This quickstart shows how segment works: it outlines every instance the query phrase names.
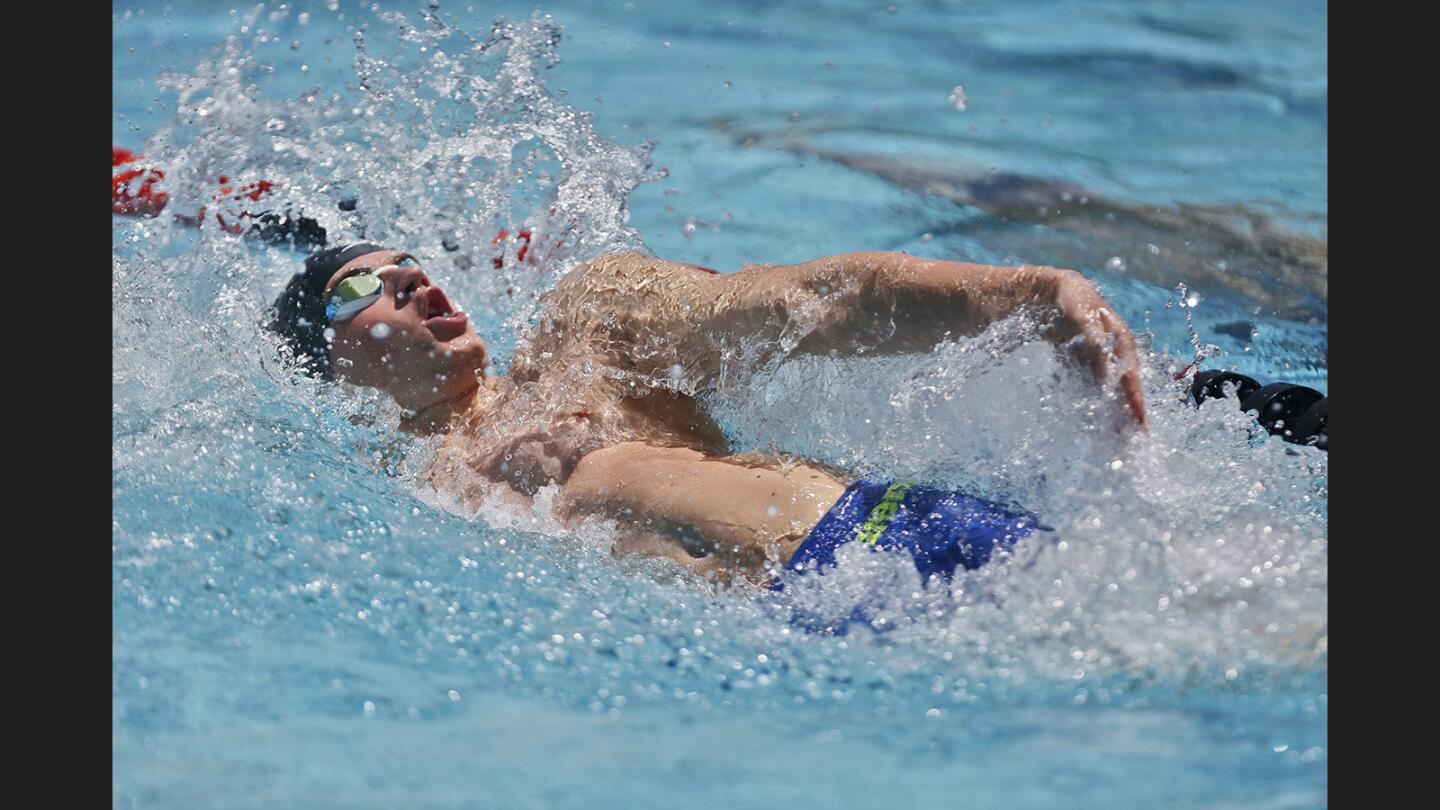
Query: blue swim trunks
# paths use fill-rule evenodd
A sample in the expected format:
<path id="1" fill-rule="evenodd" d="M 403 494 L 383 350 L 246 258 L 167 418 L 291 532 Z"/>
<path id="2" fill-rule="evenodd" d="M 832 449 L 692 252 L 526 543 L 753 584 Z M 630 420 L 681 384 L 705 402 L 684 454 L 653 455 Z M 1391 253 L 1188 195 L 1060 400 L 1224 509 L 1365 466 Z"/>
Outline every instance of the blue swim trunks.
<path id="1" fill-rule="evenodd" d="M 791 572 L 815 571 L 821 574 L 834 565 L 837 548 L 847 543 L 861 543 L 873 548 L 908 551 L 922 577 L 937 573 L 947 578 L 958 568 L 972 570 L 984 566 L 998 550 L 1011 548 L 1021 539 L 1038 530 L 1049 530 L 1032 515 L 959 492 L 920 486 L 904 481 L 889 484 L 860 481 L 851 485 L 809 534 L 785 567 Z M 866 612 L 858 606 L 849 620 L 863 621 Z M 784 590 L 784 575 L 771 584 L 771 590 Z"/>
<path id="2" fill-rule="evenodd" d="M 934 573 L 949 578 L 957 568 L 978 569 L 1003 549 L 1008 549 L 1036 530 L 1050 530 L 1050 526 L 1041 526 L 1032 515 L 956 491 L 931 489 L 900 480 L 890 485 L 857 480 L 814 527 L 785 567 L 787 571 L 824 573 L 835 564 L 835 551 L 846 543 L 860 543 L 879 549 L 902 549 L 909 554 L 923 579 Z M 813 601 L 814 589 L 798 602 L 789 602 L 792 623 L 811 633 L 830 633 L 844 636 L 851 624 L 866 624 L 878 632 L 895 626 L 876 619 L 887 610 L 882 606 L 896 595 L 884 582 L 876 582 L 881 591 L 867 592 L 851 583 L 837 598 L 823 598 L 820 605 Z M 771 591 L 784 591 L 787 574 L 770 583 Z"/>

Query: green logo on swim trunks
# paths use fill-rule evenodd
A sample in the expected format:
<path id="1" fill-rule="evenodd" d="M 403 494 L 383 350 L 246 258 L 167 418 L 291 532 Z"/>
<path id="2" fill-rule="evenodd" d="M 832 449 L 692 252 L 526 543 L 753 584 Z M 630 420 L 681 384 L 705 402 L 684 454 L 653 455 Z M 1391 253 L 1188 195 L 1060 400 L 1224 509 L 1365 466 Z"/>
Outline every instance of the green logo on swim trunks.
<path id="1" fill-rule="evenodd" d="M 892 484 L 886 490 L 880 502 L 871 510 L 865 523 L 856 527 L 854 539 L 873 546 L 880 538 L 899 507 L 909 489 L 913 486 L 912 482 L 902 480 Z"/>

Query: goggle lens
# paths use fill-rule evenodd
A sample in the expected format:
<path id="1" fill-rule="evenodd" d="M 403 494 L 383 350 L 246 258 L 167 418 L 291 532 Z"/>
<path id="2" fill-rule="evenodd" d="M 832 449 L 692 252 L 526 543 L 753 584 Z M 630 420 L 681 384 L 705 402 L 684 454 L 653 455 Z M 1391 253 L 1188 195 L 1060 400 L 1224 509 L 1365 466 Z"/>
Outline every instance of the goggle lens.
<path id="1" fill-rule="evenodd" d="M 347 277 L 337 285 L 326 304 L 326 317 L 329 322 L 348 320 L 380 298 L 383 292 L 383 282 L 373 273 L 366 272 Z"/>

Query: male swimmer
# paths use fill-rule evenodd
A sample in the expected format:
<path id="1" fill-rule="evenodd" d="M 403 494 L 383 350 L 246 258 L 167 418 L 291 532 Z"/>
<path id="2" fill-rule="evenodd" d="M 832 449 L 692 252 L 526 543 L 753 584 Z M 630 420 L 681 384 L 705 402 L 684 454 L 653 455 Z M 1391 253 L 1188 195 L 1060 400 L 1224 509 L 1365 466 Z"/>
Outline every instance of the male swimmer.
<path id="1" fill-rule="evenodd" d="M 558 485 L 557 512 L 566 522 L 600 517 L 618 522 L 614 552 L 664 556 L 693 571 L 720 579 L 772 580 L 781 569 L 825 568 L 844 542 L 907 551 L 923 575 L 978 567 L 1038 528 L 1034 517 L 978 498 L 906 482 L 865 482 L 820 464 L 731 452 L 724 434 L 695 398 L 660 383 L 679 374 L 694 391 L 713 386 L 740 343 L 783 353 L 782 330 L 804 332 L 788 353 L 834 355 L 928 350 L 948 336 L 970 335 L 1026 306 L 1050 315 L 1049 339 L 1074 351 L 1099 381 L 1113 387 L 1129 419 L 1142 428 L 1146 421 L 1133 336 L 1092 284 L 1073 271 L 1038 266 L 1004 267 L 921 259 L 898 253 L 848 253 L 786 266 L 750 265 L 730 275 L 634 253 L 604 255 L 573 268 L 541 299 L 540 321 L 519 347 L 506 377 L 487 376 L 488 350 L 464 314 L 406 252 L 365 243 L 330 247 L 311 255 L 272 306 L 269 325 L 303 367 L 319 377 L 385 390 L 406 412 L 406 429 L 443 438 L 425 477 L 436 486 L 476 502 L 493 489 L 528 498 L 547 485 Z"/>
<path id="2" fill-rule="evenodd" d="M 311 255 L 272 306 L 267 324 L 309 374 L 384 390 L 406 411 L 405 429 L 443 437 L 426 479 L 474 504 L 498 491 L 527 499 L 545 485 L 558 485 L 557 511 L 563 520 L 612 519 L 620 529 L 614 552 L 663 556 L 707 577 L 770 582 L 782 568 L 825 570 L 843 543 L 906 551 L 923 576 L 977 568 L 1039 528 L 1034 517 L 972 496 L 903 482 L 866 482 L 821 464 L 731 452 L 726 436 L 695 398 L 666 384 L 679 377 L 693 393 L 714 386 L 739 345 L 768 347 L 771 353 L 839 355 L 929 350 L 946 337 L 971 335 L 1026 306 L 1049 316 L 1048 338 L 1070 350 L 1102 384 L 1112 387 L 1131 421 L 1143 430 L 1146 419 L 1133 336 L 1092 284 L 1073 271 L 1037 266 L 1010 268 L 917 258 L 897 253 L 848 253 L 787 266 L 749 265 L 733 275 L 629 252 L 598 257 L 571 270 L 541 301 L 541 321 L 519 348 L 506 377 L 486 376 L 488 351 L 465 316 L 408 253 L 362 243 L 327 247 Z M 1230 372 L 1201 372 L 1193 382 L 1195 400 L 1226 395 L 1224 385 L 1237 386 L 1243 408 L 1258 410 L 1263 426 L 1293 441 L 1325 440 L 1325 400 L 1317 391 L 1280 382 L 1265 386 Z M 159 172 L 116 147 L 112 202 L 117 214 L 154 216 L 167 206 Z M 314 221 L 286 210 L 217 219 L 224 229 L 303 247 L 326 244 L 326 233 Z M 224 177 L 216 201 L 259 202 L 270 194 L 269 183 L 230 186 Z M 1308 419 L 1316 424 L 1298 431 L 1284 427 Z M 176 220 L 198 225 L 202 211 Z M 749 357 L 756 367 L 775 357 Z M 784 344 L 781 333 L 804 335 Z"/>

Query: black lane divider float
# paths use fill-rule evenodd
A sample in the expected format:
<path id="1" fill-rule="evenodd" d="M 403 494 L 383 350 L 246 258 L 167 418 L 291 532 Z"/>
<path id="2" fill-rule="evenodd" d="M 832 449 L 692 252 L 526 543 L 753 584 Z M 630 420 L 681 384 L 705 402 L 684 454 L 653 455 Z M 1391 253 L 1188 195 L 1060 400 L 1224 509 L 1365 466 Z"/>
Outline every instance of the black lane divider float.
<path id="1" fill-rule="evenodd" d="M 1252 378 L 1232 371 L 1212 371 L 1197 372 L 1192 383 L 1191 394 L 1197 407 L 1206 399 L 1227 398 L 1225 385 L 1233 386 L 1242 410 L 1255 412 L 1259 422 L 1270 434 L 1280 436 L 1287 442 L 1311 445 L 1328 452 L 1328 398 L 1313 388 L 1282 382 L 1262 385 Z"/>

